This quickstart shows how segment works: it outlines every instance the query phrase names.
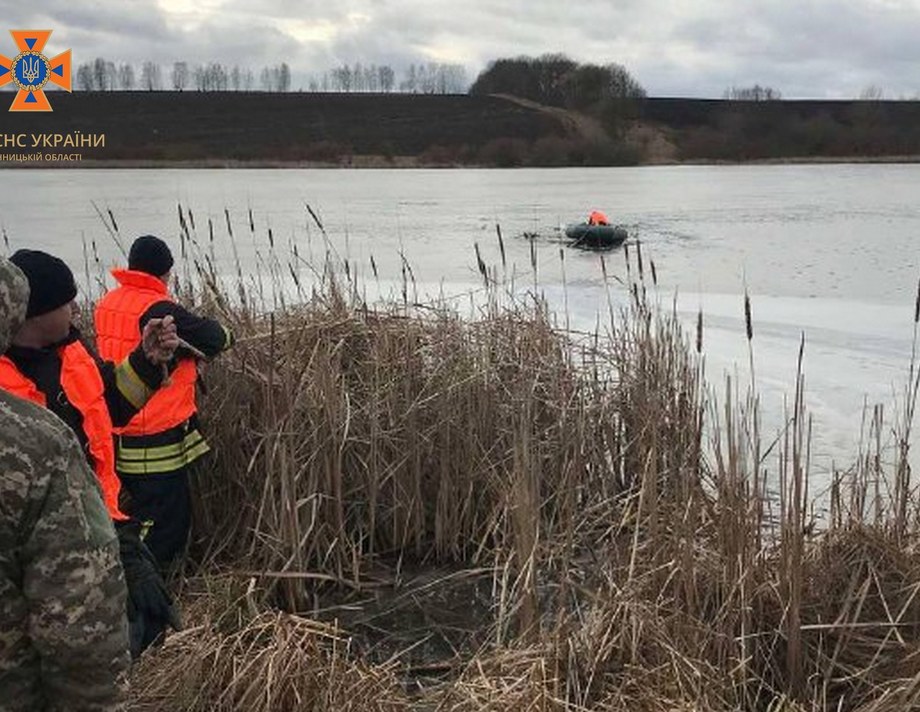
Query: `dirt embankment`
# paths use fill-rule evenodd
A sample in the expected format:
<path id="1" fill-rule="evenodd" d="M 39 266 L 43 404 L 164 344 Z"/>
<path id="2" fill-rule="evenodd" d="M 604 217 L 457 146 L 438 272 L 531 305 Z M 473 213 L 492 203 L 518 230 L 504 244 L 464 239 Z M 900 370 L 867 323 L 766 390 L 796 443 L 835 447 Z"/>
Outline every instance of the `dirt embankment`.
<path id="1" fill-rule="evenodd" d="M 565 129 L 550 115 L 499 98 L 458 95 L 347 94 L 211 92 L 81 92 L 68 95 L 57 91 L 50 97 L 54 111 L 48 114 L 3 113 L 0 117 L 0 135 L 27 135 L 26 148 L 6 148 L 1 153 L 31 153 L 32 134 L 94 135 L 105 134 L 105 147 L 78 149 L 84 160 L 107 161 L 213 163 L 314 163 L 338 165 L 377 163 L 400 165 L 447 162 L 474 163 L 497 142 L 519 139 L 529 145 L 543 137 L 564 135 Z"/>
<path id="2" fill-rule="evenodd" d="M 0 112 L 0 164 L 10 166 L 278 166 L 416 167 L 421 166 L 563 166 L 756 161 L 915 160 L 920 153 L 920 102 L 791 101 L 741 102 L 686 99 L 649 99 L 623 106 L 617 132 L 610 136 L 598 119 L 573 111 L 511 96 L 289 93 L 233 92 L 53 92 L 51 114 Z M 105 136 L 104 146 L 32 146 L 33 136 Z M 78 155 L 64 163 L 57 154 Z"/>

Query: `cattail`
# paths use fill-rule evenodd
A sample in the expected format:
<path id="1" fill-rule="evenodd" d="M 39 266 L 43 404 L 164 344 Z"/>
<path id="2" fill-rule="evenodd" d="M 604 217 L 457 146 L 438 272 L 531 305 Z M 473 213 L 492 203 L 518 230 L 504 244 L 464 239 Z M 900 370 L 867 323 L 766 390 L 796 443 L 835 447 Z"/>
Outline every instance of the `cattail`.
<path id="1" fill-rule="evenodd" d="M 225 217 L 228 233 L 231 238 L 233 237 L 233 233 L 231 221 L 229 213 L 229 209 L 225 208 Z"/>
<path id="2" fill-rule="evenodd" d="M 379 279 L 377 266 L 374 258 L 372 254 L 370 257 L 370 262 L 375 279 Z"/>
<path id="3" fill-rule="evenodd" d="M 319 218 L 313 210 L 309 204 L 305 204 L 307 210 L 317 226 L 321 231 L 325 231 L 323 225 Z"/>
<path id="4" fill-rule="evenodd" d="M 86 295 L 89 296 L 91 287 L 91 283 L 89 267 L 89 258 L 85 234 L 82 230 L 81 232 L 81 237 L 85 276 L 86 282 Z M 5 242 L 7 250 L 7 254 L 9 254 L 9 244 L 6 235 L 5 229 L 3 229 L 4 242 Z"/>
<path id="5" fill-rule="evenodd" d="M 188 212 L 189 221 L 192 230 L 196 230 L 194 218 L 192 210 L 189 208 L 187 212 Z"/>
<path id="6" fill-rule="evenodd" d="M 638 270 L 640 281 L 643 279 L 644 275 L 643 266 L 643 262 L 641 250 L 641 241 L 637 239 L 636 241 L 637 259 Z"/>
<path id="7" fill-rule="evenodd" d="M 107 209 L 107 212 L 111 221 L 112 226 L 115 232 L 119 232 L 119 230 L 116 221 L 112 212 L 111 209 Z"/>
<path id="8" fill-rule="evenodd" d="M 602 273 L 605 283 L 607 280 L 607 273 L 605 260 L 603 255 L 600 255 L 600 260 Z"/>
<path id="9" fill-rule="evenodd" d="M 248 210 L 248 214 L 250 229 L 251 232 L 254 232 L 255 228 L 254 227 L 254 220 L 252 210 L 250 207 Z M 309 205 L 308 208 L 309 210 Z"/>
<path id="10" fill-rule="evenodd" d="M 696 352 L 700 354 L 702 350 L 703 336 L 703 313 L 701 307 L 698 312 L 697 324 L 696 329 Z"/>
<path id="11" fill-rule="evenodd" d="M 273 233 L 272 228 L 268 227 L 268 237 L 270 245 L 270 248 L 274 249 L 274 244 Z"/>
<path id="12" fill-rule="evenodd" d="M 657 275 L 656 268 L 654 260 L 650 259 L 650 266 L 652 275 L 653 285 L 657 287 Z"/>
<path id="13" fill-rule="evenodd" d="M 478 269 L 480 273 L 487 282 L 487 269 L 486 265 L 482 259 L 479 248 L 478 243 L 474 243 L 474 247 L 477 261 Z"/>
<path id="14" fill-rule="evenodd" d="M 918 286 L 917 293 L 915 301 L 915 305 L 914 322 L 916 325 L 920 320 L 920 281 L 918 281 Z"/>
<path id="15" fill-rule="evenodd" d="M 500 225 L 496 222 L 496 229 L 497 235 L 500 251 L 503 269 L 507 268 L 506 267 L 506 255 Z"/>
<path id="16" fill-rule="evenodd" d="M 753 337 L 753 333 L 750 300 L 748 293 L 745 290 L 744 303 L 746 333 L 748 341 L 751 341 Z"/>
<path id="17" fill-rule="evenodd" d="M 299 292 L 301 288 L 300 281 L 296 272 L 292 264 L 288 262 L 288 269 L 294 283 Z"/>
<path id="18" fill-rule="evenodd" d="M 409 261 L 401 250 L 400 256 L 404 264 L 410 278 L 414 285 L 415 279 L 414 272 Z"/>

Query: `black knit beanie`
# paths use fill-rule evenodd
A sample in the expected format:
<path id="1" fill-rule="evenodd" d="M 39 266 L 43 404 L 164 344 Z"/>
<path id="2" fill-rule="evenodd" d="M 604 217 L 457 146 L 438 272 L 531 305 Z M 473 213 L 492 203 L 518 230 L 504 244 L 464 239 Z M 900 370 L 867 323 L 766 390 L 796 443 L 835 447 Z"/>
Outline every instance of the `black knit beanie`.
<path id="1" fill-rule="evenodd" d="M 145 235 L 136 239 L 132 245 L 129 254 L 129 269 L 143 272 L 158 277 L 162 277 L 172 268 L 174 261 L 170 250 L 164 241 L 157 237 L 150 235 Z"/>
<path id="2" fill-rule="evenodd" d="M 60 259 L 42 251 L 22 249 L 14 253 L 9 259 L 27 276 L 30 291 L 26 318 L 32 318 L 52 311 L 72 301 L 77 296 L 77 289 L 73 274 L 67 265 Z"/>

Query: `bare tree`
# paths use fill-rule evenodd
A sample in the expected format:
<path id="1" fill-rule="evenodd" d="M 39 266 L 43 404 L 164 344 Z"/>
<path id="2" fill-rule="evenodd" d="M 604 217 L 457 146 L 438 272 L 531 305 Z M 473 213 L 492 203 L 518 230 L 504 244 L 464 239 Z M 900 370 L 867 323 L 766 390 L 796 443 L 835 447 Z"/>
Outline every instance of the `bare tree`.
<path id="1" fill-rule="evenodd" d="M 628 71 L 624 66 L 616 63 L 610 63 L 604 67 L 608 76 L 606 91 L 608 97 L 616 99 L 632 99 L 645 98 L 646 92 L 639 83 Z M 773 91 L 768 88 L 767 91 Z"/>
<path id="2" fill-rule="evenodd" d="M 93 63 L 92 74 L 93 72 L 93 88 L 98 91 L 102 91 L 106 89 L 107 79 L 107 62 L 102 58 L 96 58 Z"/>
<path id="3" fill-rule="evenodd" d="M 291 83 L 291 74 L 289 65 L 286 63 L 282 63 L 278 68 L 278 85 L 277 90 L 281 92 L 286 92 L 290 91 Z"/>
<path id="4" fill-rule="evenodd" d="M 234 65 L 230 73 L 230 86 L 234 91 L 238 91 L 241 89 L 243 80 L 241 71 L 239 65 Z"/>
<path id="5" fill-rule="evenodd" d="M 346 64 L 338 68 L 332 70 L 332 80 L 333 90 L 347 92 L 351 92 L 353 87 L 353 77 L 351 68 Z"/>
<path id="6" fill-rule="evenodd" d="M 189 79 L 189 71 L 188 64 L 184 61 L 178 61 L 174 63 L 172 73 L 172 83 L 174 90 L 182 92 L 188 85 Z"/>
<path id="7" fill-rule="evenodd" d="M 140 89 L 151 91 L 162 89 L 162 84 L 161 69 L 159 65 L 151 61 L 147 61 L 142 64 L 141 73 Z"/>
<path id="8" fill-rule="evenodd" d="M 351 76 L 351 91 L 359 92 L 364 90 L 364 86 L 363 82 L 364 80 L 363 67 L 360 62 L 356 62 L 350 74 Z"/>
<path id="9" fill-rule="evenodd" d="M 363 66 L 363 77 L 362 81 L 365 91 L 370 92 L 378 92 L 377 72 L 377 68 L 375 64 L 369 64 Z"/>
<path id="10" fill-rule="evenodd" d="M 378 67 L 378 80 L 381 91 L 388 93 L 392 91 L 394 87 L 395 75 L 393 68 L 387 65 L 382 66 Z"/>
<path id="11" fill-rule="evenodd" d="M 437 83 L 437 67 L 436 63 L 430 62 L 426 65 L 419 65 L 419 73 L 418 82 L 421 93 L 430 94 L 435 94 Z"/>
<path id="12" fill-rule="evenodd" d="M 417 93 L 419 85 L 418 80 L 418 74 L 415 63 L 409 65 L 406 74 L 406 78 L 401 82 L 400 86 L 401 90 L 410 93 Z"/>
<path id="13" fill-rule="evenodd" d="M 192 69 L 192 76 L 194 85 L 197 91 L 204 91 L 206 82 L 205 69 L 202 65 L 198 64 Z"/>
<path id="14" fill-rule="evenodd" d="M 212 62 L 208 66 L 207 70 L 209 91 L 226 91 L 228 84 L 228 73 L 221 63 Z"/>
<path id="15" fill-rule="evenodd" d="M 126 63 L 119 65 L 117 72 L 118 76 L 118 85 L 123 90 L 133 90 L 135 87 L 135 75 L 133 65 Z"/>
<path id="16" fill-rule="evenodd" d="M 860 94 L 859 99 L 865 101 L 880 101 L 884 95 L 884 91 L 880 86 L 872 84 L 863 89 Z"/>
<path id="17" fill-rule="evenodd" d="M 433 75 L 433 79 L 428 79 L 431 86 L 432 93 L 444 94 L 455 93 L 463 93 L 466 89 L 466 72 L 464 66 L 457 64 L 445 64 L 430 65 L 429 73 Z"/>
<path id="18" fill-rule="evenodd" d="M 83 63 L 78 66 L 76 74 L 76 84 L 78 89 L 82 91 L 92 91 L 94 88 L 93 66 L 87 63 Z"/>

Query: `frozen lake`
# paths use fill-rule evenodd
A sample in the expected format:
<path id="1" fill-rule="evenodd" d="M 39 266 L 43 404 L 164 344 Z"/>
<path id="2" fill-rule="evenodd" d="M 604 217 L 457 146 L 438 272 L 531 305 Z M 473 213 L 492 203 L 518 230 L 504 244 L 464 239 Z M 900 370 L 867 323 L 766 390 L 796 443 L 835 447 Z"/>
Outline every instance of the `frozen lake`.
<path id="1" fill-rule="evenodd" d="M 157 233 L 179 251 L 177 203 L 193 211 L 199 243 L 223 271 L 235 270 L 224 214 L 229 211 L 242 264 L 251 268 L 269 253 L 268 228 L 273 232 L 275 254 L 285 263 L 296 242 L 300 256 L 320 262 L 327 248 L 304 207 L 308 203 L 324 222 L 331 246 L 369 283 L 373 256 L 383 285 L 399 284 L 404 253 L 423 292 L 461 294 L 480 287 L 474 244 L 490 267 L 501 264 L 495 224 L 502 226 L 509 267 L 518 285 L 532 287 L 531 244 L 522 233 L 536 233 L 537 285 L 561 310 L 563 292 L 558 228 L 598 207 L 642 240 L 644 258 L 655 260 L 661 302 L 669 305 L 675 294 L 692 336 L 698 308 L 704 311 L 707 379 L 718 385 L 727 369 L 749 379 L 742 296 L 746 284 L 753 303 L 755 369 L 768 427 L 779 427 L 784 393 L 791 399 L 799 341 L 804 331 L 807 402 L 815 418 L 814 468 L 825 471 L 832 460 L 845 466 L 856 453 L 864 402 L 884 404 L 889 411 L 907 383 L 920 250 L 920 165 L 810 165 L 806 166 L 721 166 L 492 170 L 15 170 L 0 171 L 0 222 L 11 248 L 43 248 L 67 259 L 83 284 L 83 245 L 95 243 L 105 265 L 118 263 L 120 255 L 92 205 L 113 213 L 126 244 L 138 234 Z M 606 304 L 598 255 L 566 249 L 564 267 L 570 323 L 577 329 L 592 329 Z M 608 272 L 621 276 L 626 272 L 621 249 L 607 255 Z M 208 217 L 215 227 L 214 247 L 208 240 Z M 250 235 L 248 212 L 251 208 L 256 230 Z"/>

